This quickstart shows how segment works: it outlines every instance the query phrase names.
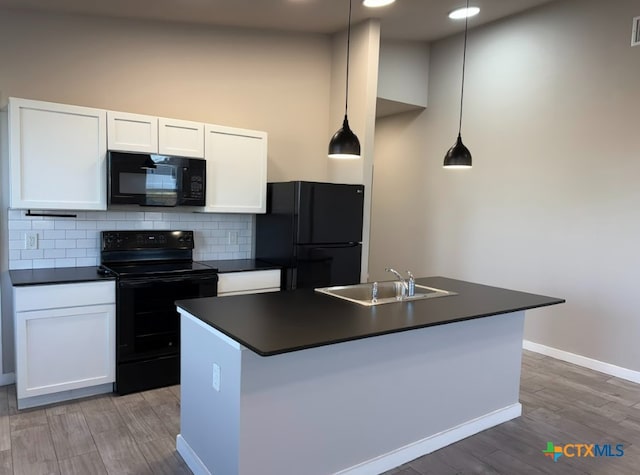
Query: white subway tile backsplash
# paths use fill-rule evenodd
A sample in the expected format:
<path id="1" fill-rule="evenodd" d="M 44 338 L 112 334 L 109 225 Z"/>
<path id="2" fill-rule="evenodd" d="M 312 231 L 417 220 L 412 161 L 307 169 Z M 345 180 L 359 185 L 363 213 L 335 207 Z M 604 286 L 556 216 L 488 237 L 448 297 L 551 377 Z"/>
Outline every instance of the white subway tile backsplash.
<path id="1" fill-rule="evenodd" d="M 55 260 L 53 259 L 34 259 L 33 262 L 33 268 L 51 268 L 55 267 Z"/>
<path id="2" fill-rule="evenodd" d="M 67 230 L 65 233 L 65 238 L 68 239 L 85 239 L 87 236 L 87 232 L 84 230 Z"/>
<path id="3" fill-rule="evenodd" d="M 233 259 L 250 258 L 253 238 L 251 215 L 168 212 L 108 211 L 95 211 L 79 212 L 76 219 L 49 217 L 27 217 L 22 210 L 9 210 L 9 269 L 16 269 L 85 266 L 99 265 L 99 232 L 106 230 L 136 230 L 140 229 L 177 230 L 194 230 L 195 236 L 194 260 Z M 25 250 L 25 231 L 36 230 L 39 236 L 38 250 Z M 238 239 L 236 244 L 228 245 L 228 234 L 229 230 L 238 231 Z"/>
<path id="4" fill-rule="evenodd" d="M 55 240 L 55 248 L 58 249 L 64 249 L 75 248 L 76 246 L 76 240 L 58 239 L 59 240 Z"/>
<path id="5" fill-rule="evenodd" d="M 44 250 L 40 249 L 36 250 L 22 250 L 21 253 L 20 259 L 25 260 L 42 259 L 44 256 Z"/>
<path id="6" fill-rule="evenodd" d="M 74 258 L 61 258 L 59 259 L 55 259 L 55 267 L 75 267 L 76 265 L 76 259 Z"/>
<path id="7" fill-rule="evenodd" d="M 113 211 L 107 213 L 104 219 L 108 220 L 109 221 L 113 221 L 124 220 L 125 218 L 125 212 L 119 212 Z"/>
<path id="8" fill-rule="evenodd" d="M 76 226 L 78 230 L 86 229 L 90 229 L 94 230 L 98 227 L 96 221 L 80 221 L 76 223 Z"/>
<path id="9" fill-rule="evenodd" d="M 67 236 L 65 230 L 44 230 L 43 237 L 45 239 L 63 239 Z"/>
<path id="10" fill-rule="evenodd" d="M 21 260 L 11 261 L 10 259 L 9 264 L 9 268 L 13 270 L 30 269 L 34 268 L 33 267 L 33 262 L 30 260 Z"/>
<path id="11" fill-rule="evenodd" d="M 65 230 L 76 229 L 76 221 L 69 218 L 62 218 L 64 219 L 59 219 L 55 221 L 54 225 L 54 229 L 59 230 Z"/>
<path id="12" fill-rule="evenodd" d="M 42 249 L 51 249 L 55 248 L 55 240 L 41 239 L 39 239 L 38 246 Z"/>
<path id="13" fill-rule="evenodd" d="M 99 258 L 95 257 L 89 257 L 85 258 L 77 258 L 76 261 L 76 266 L 95 266 L 99 264 Z"/>
<path id="14" fill-rule="evenodd" d="M 41 220 L 39 221 L 33 221 L 32 224 L 32 229 L 37 230 L 54 229 L 55 224 L 53 221 L 47 220 Z"/>
<path id="15" fill-rule="evenodd" d="M 88 249 L 89 248 L 97 248 L 98 244 L 98 240 L 96 239 L 80 239 L 75 242 L 77 243 L 75 247 Z"/>
<path id="16" fill-rule="evenodd" d="M 9 220 L 8 225 L 8 229 L 11 230 L 31 230 L 32 228 L 32 221 L 27 218 L 28 219 L 13 220 Z"/>
<path id="17" fill-rule="evenodd" d="M 158 212 L 145 212 L 144 215 L 144 220 L 147 221 L 158 221 L 162 219 L 162 213 Z"/>
<path id="18" fill-rule="evenodd" d="M 144 212 L 126 212 L 125 215 L 125 219 L 131 221 L 142 221 L 145 219 Z"/>
<path id="19" fill-rule="evenodd" d="M 66 256 L 67 258 L 71 258 L 86 257 L 86 249 L 79 249 L 73 248 L 75 249 L 66 249 Z"/>
<path id="20" fill-rule="evenodd" d="M 153 224 L 153 229 L 158 230 L 167 230 L 171 229 L 171 225 L 169 222 L 161 221 L 154 221 Z"/>
<path id="21" fill-rule="evenodd" d="M 62 258 L 66 256 L 66 252 L 65 249 L 45 249 L 44 252 L 44 258 L 49 259 L 51 259 Z"/>

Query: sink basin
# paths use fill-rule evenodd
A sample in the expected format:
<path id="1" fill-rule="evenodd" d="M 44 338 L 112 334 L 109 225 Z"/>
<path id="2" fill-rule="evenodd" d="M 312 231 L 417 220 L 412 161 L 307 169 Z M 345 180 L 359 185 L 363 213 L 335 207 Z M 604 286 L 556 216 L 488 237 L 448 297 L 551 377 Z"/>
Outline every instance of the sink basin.
<path id="1" fill-rule="evenodd" d="M 377 282 L 377 299 L 372 299 L 374 283 L 367 283 L 344 286 L 339 286 L 316 288 L 315 291 L 321 293 L 359 304 L 365 306 L 372 306 L 391 303 L 403 302 L 454 295 L 457 293 L 417 284 L 415 286 L 415 295 L 411 296 L 404 295 L 404 286 L 402 282 L 398 281 Z"/>

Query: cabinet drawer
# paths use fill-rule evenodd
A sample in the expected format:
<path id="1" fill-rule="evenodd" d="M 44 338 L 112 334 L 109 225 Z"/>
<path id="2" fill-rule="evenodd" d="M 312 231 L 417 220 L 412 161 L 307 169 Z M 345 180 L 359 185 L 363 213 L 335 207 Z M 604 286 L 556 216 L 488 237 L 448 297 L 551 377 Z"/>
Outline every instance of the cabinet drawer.
<path id="1" fill-rule="evenodd" d="M 280 290 L 280 279 L 281 271 L 278 269 L 272 269 L 270 270 L 251 271 L 223 274 L 219 274 L 218 289 L 218 295 L 234 293 L 256 293 L 265 291 Z"/>
<path id="2" fill-rule="evenodd" d="M 17 312 L 21 311 L 40 310 L 56 308 L 108 304 L 115 304 L 115 281 L 93 282 L 66 284 L 42 285 L 14 287 L 14 310 Z"/>

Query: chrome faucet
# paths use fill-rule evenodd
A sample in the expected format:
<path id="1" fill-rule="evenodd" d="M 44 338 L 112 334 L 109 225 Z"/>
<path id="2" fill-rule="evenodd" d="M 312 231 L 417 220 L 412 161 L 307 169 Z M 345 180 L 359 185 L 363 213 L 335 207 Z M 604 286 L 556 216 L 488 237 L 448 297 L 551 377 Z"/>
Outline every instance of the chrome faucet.
<path id="1" fill-rule="evenodd" d="M 407 271 L 408 276 L 408 281 L 403 278 L 401 274 L 392 268 L 386 268 L 385 271 L 393 273 L 402 283 L 402 284 L 407 296 L 412 297 L 415 295 L 415 279 L 411 272 Z"/>
<path id="2" fill-rule="evenodd" d="M 415 294 L 415 279 L 413 275 L 410 271 L 406 271 L 409 277 L 408 282 L 408 296 L 414 296 Z"/>

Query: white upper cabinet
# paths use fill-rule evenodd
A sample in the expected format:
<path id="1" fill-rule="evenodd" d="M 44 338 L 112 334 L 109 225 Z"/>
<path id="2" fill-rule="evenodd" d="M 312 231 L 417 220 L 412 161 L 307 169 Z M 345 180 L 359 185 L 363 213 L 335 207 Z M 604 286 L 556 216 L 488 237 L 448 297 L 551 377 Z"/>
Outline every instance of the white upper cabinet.
<path id="1" fill-rule="evenodd" d="M 264 132 L 226 127 L 215 125 L 205 125 L 205 158 L 207 162 L 206 203 L 205 212 L 256 213 L 264 213 L 266 209 L 267 157 L 267 133 Z"/>
<path id="2" fill-rule="evenodd" d="M 108 139 L 108 149 L 113 150 L 131 152 L 154 153 L 158 153 L 158 118 L 151 116 L 121 112 L 107 111 L 108 126 L 107 124 Z"/>
<path id="3" fill-rule="evenodd" d="M 195 158 L 204 158 L 204 124 L 196 122 L 173 119 L 158 118 L 158 153 L 162 155 L 171 155 Z"/>
<path id="4" fill-rule="evenodd" d="M 108 111 L 108 149 L 127 152 L 156 153 L 163 155 L 170 155 L 197 158 L 204 158 L 204 124 L 196 122 L 120 112 Z"/>
<path id="5" fill-rule="evenodd" d="M 9 105 L 10 207 L 21 209 L 106 210 L 106 153 L 107 149 L 106 114 L 104 110 L 38 101 L 10 98 Z"/>

